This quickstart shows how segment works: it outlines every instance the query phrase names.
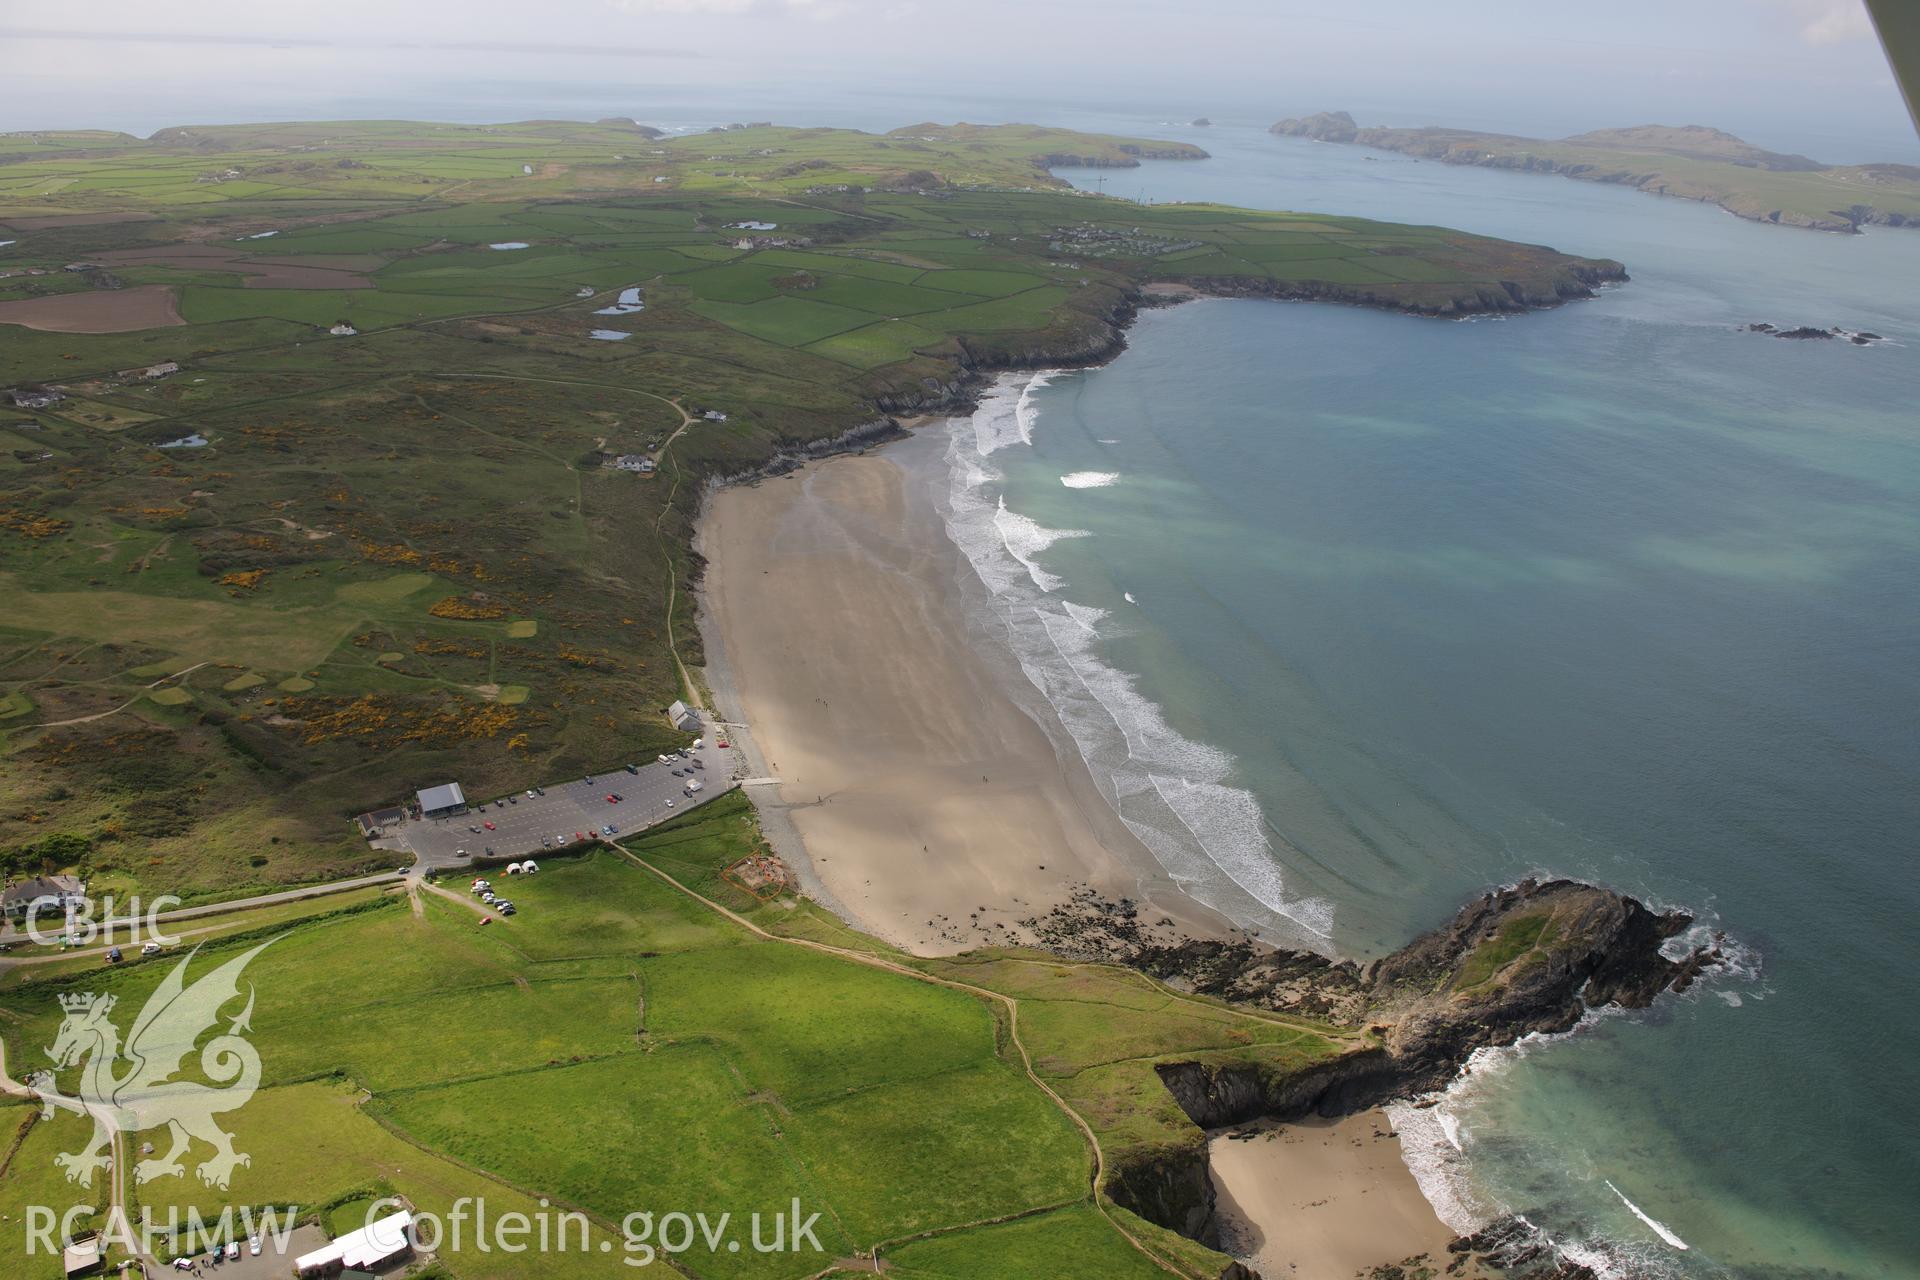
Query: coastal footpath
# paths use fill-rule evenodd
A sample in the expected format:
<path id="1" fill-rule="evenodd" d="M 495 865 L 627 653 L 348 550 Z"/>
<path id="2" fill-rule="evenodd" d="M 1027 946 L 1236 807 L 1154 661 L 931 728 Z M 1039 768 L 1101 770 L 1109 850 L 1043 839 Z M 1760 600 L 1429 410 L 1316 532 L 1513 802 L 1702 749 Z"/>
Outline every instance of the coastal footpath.
<path id="1" fill-rule="evenodd" d="M 1560 175 L 1580 180 L 1628 186 L 1645 192 L 1708 202 L 1750 221 L 1853 234 L 1868 226 L 1920 226 L 1920 167 L 1893 163 L 1827 165 L 1802 155 L 1767 151 L 1721 130 L 1700 126 L 1643 126 L 1598 130 L 1555 140 L 1437 127 L 1415 128 L 1361 127 L 1348 112 L 1337 111 L 1281 120 L 1270 127 L 1271 134 L 1363 146 L 1452 164 Z"/>

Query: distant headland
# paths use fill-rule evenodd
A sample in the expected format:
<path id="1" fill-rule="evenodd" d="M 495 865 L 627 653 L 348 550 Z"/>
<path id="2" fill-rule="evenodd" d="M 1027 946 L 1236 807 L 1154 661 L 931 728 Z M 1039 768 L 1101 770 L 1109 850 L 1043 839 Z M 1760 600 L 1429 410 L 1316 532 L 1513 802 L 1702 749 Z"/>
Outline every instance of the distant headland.
<path id="1" fill-rule="evenodd" d="M 1649 125 L 1597 130 L 1555 140 L 1436 127 L 1416 128 L 1360 127 L 1348 112 L 1338 111 L 1282 120 L 1270 127 L 1273 134 L 1360 145 L 1448 163 L 1558 174 L 1583 180 L 1631 186 L 1643 191 L 1712 203 L 1744 219 L 1819 230 L 1854 233 L 1869 225 L 1920 226 L 1920 166 L 1888 163 L 1831 166 L 1802 155 L 1767 151 L 1721 130 L 1700 126 Z"/>

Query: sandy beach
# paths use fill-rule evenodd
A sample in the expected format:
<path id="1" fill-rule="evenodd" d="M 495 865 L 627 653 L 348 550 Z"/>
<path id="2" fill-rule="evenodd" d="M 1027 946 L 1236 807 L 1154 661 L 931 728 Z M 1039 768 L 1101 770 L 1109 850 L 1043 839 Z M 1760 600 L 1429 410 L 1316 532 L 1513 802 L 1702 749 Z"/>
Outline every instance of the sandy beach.
<path id="1" fill-rule="evenodd" d="M 1189 934 L 1225 933 L 1230 923 L 1182 895 L 1100 797 L 1078 758 L 1060 759 L 1035 710 L 1017 704 L 1005 672 L 971 646 L 957 600 L 955 574 L 967 571 L 930 505 L 910 490 L 910 471 L 939 441 L 922 435 L 872 453 L 817 462 L 791 475 L 713 494 L 703 525 L 703 628 L 719 710 L 749 723 L 754 747 L 779 787 L 755 791 L 777 844 L 784 817 L 805 847 L 787 856 L 805 858 L 832 903 L 876 936 L 922 954 L 946 953 L 1019 936 L 1018 921 L 1064 900 L 1079 885 L 1142 902 L 1146 919 L 1167 916 Z"/>
<path id="2" fill-rule="evenodd" d="M 1437 1270 L 1451 1260 L 1445 1249 L 1454 1234 L 1436 1216 L 1402 1158 L 1400 1143 L 1386 1114 L 1377 1109 L 1336 1120 L 1315 1119 L 1232 1131 L 1255 1135 L 1247 1139 L 1217 1133 L 1208 1144 L 1224 1245 L 1268 1280 L 1291 1275 L 1313 1280 L 1341 1280 L 1423 1254 Z"/>
<path id="3" fill-rule="evenodd" d="M 1100 796 L 1078 755 L 1056 751 L 1039 706 L 1025 705 L 1011 661 L 968 634 L 957 578 L 969 572 L 919 482 L 943 445 L 937 426 L 872 452 L 813 463 L 793 474 L 712 494 L 698 544 L 708 563 L 701 596 L 701 625 L 715 710 L 764 779 L 750 787 L 767 832 L 809 892 L 868 932 L 923 955 L 1018 939 L 1020 919 L 1046 910 L 1081 886 L 1142 901 L 1147 920 L 1167 916 L 1189 934 L 1225 933 L 1231 923 L 1180 893 Z M 1223 1224 L 1232 1250 L 1268 1276 L 1340 1277 L 1422 1253 L 1441 1256 L 1453 1234 L 1435 1216 L 1403 1162 L 1388 1119 L 1378 1111 L 1336 1122 L 1307 1121 L 1242 1142 L 1218 1135 L 1211 1148 Z"/>

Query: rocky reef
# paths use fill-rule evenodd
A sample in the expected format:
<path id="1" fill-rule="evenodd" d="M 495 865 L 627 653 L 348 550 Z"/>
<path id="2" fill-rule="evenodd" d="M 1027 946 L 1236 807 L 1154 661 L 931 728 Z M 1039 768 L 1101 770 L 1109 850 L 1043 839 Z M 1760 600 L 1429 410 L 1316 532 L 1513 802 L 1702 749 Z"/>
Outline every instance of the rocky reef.
<path id="1" fill-rule="evenodd" d="M 1885 341 L 1882 335 L 1870 331 L 1845 329 L 1838 326 L 1823 328 L 1812 326 L 1779 327 L 1769 322 L 1755 322 L 1744 326 L 1744 331 L 1790 340 L 1829 340 L 1842 339 L 1852 345 L 1866 346 Z"/>

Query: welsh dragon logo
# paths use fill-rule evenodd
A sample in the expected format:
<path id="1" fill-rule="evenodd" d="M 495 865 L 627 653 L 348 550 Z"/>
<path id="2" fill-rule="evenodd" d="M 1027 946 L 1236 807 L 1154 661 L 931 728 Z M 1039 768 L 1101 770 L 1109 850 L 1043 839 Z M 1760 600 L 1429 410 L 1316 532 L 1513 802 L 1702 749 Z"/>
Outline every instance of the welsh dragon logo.
<path id="1" fill-rule="evenodd" d="M 188 985 L 184 975 L 198 948 L 172 970 L 142 1008 L 123 1043 L 110 1017 L 116 997 L 74 992 L 59 996 L 65 1015 L 53 1045 L 45 1051 L 59 1071 L 83 1064 L 76 1096 L 58 1092 L 53 1071 L 40 1071 L 26 1083 L 42 1101 L 44 1119 L 61 1109 L 92 1117 L 93 1138 L 79 1151 L 54 1157 L 70 1181 L 90 1186 L 95 1172 L 109 1165 L 114 1133 L 132 1134 L 165 1126 L 171 1133 L 171 1148 L 158 1158 L 140 1161 L 134 1170 L 136 1184 L 186 1172 L 181 1161 L 195 1138 L 213 1147 L 215 1154 L 198 1166 L 202 1183 L 226 1190 L 235 1167 L 251 1164 L 213 1117 L 246 1105 L 257 1089 L 262 1071 L 258 1053 L 241 1033 L 249 1031 L 255 996 L 249 984 L 245 1008 L 199 1050 L 200 1073 L 214 1085 L 178 1077 L 201 1036 L 218 1022 L 221 1009 L 240 995 L 240 975 L 271 939 Z"/>

